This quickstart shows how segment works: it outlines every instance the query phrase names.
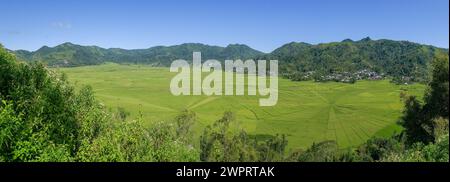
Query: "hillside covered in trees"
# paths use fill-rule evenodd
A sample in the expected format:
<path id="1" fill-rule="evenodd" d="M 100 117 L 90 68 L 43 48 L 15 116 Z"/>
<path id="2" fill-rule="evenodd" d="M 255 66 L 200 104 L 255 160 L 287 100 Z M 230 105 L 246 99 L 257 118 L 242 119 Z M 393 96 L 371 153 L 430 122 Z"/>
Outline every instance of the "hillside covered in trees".
<path id="1" fill-rule="evenodd" d="M 389 76 L 400 82 L 409 82 L 410 81 L 423 82 L 428 78 L 429 66 L 434 56 L 440 53 L 448 54 L 448 50 L 405 41 L 379 40 L 372 40 L 368 37 L 358 41 L 347 39 L 341 42 L 328 43 L 315 45 L 294 42 L 285 45 L 275 50 L 270 54 L 265 56 L 266 59 L 276 59 L 280 60 L 280 72 L 290 79 L 297 80 L 311 79 L 320 80 L 322 76 L 337 75 L 335 74 L 346 75 L 344 74 L 354 75 L 358 78 L 362 76 L 372 77 L 374 79 L 378 79 L 383 76 Z"/>
<path id="2" fill-rule="evenodd" d="M 192 60 L 192 52 L 197 51 L 202 52 L 202 60 L 215 59 L 222 61 L 228 59 L 274 59 L 279 60 L 281 74 L 285 77 L 295 81 L 304 80 L 352 82 L 359 79 L 381 79 L 388 76 L 396 83 L 420 82 L 425 83 L 428 79 L 431 60 L 439 53 L 448 54 L 448 49 L 444 49 L 405 41 L 381 40 L 373 40 L 367 38 L 357 41 L 347 39 L 341 42 L 326 43 L 314 45 L 306 43 L 293 42 L 284 45 L 270 53 L 266 54 L 241 44 L 233 44 L 226 47 L 213 46 L 195 43 L 190 43 L 173 46 L 160 46 L 144 49 L 129 50 L 117 48 L 107 49 L 95 46 L 84 46 L 66 43 L 53 47 L 45 46 L 33 52 L 23 50 L 11 51 L 21 60 L 27 62 L 43 62 L 49 66 L 71 66 L 94 65 L 110 62 L 125 64 L 150 64 L 156 66 L 169 66 L 172 61 L 178 59 Z"/>
<path id="3" fill-rule="evenodd" d="M 83 46 L 70 43 L 65 43 L 54 47 L 49 47 L 45 46 L 33 52 L 23 50 L 13 51 L 19 59 L 28 62 L 43 62 L 50 66 L 73 66 L 94 65 L 106 62 L 141 64 L 151 64 L 157 66 L 170 66 L 171 62 L 178 59 L 192 60 L 192 53 L 195 51 L 201 51 L 203 59 L 217 59 L 221 60 L 230 59 L 249 59 L 264 54 L 245 45 L 235 44 L 228 45 L 227 47 L 212 46 L 198 43 L 189 43 L 172 46 L 158 46 L 146 49 L 139 49 L 129 50 L 117 48 L 113 48 L 107 49 L 95 46 Z"/>

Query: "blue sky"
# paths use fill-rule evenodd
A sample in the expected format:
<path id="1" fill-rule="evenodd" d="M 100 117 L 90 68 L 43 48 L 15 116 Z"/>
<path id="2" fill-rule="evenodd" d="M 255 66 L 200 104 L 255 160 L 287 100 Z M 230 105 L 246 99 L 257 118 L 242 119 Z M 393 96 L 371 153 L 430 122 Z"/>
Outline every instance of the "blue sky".
<path id="1" fill-rule="evenodd" d="M 11 49 L 35 50 L 44 45 L 53 46 L 66 42 L 71 42 L 83 45 L 96 45 L 107 48 L 116 47 L 131 49 L 138 48 L 146 48 L 158 45 L 172 45 L 190 42 L 195 42 L 223 46 L 234 43 L 241 43 L 265 52 L 269 52 L 282 45 L 294 41 L 299 42 L 318 43 L 338 41 L 348 38 L 356 40 L 369 36 L 373 39 L 384 39 L 405 40 L 447 48 L 449 44 L 449 0 L 443 0 L 291 0 L 191 0 L 156 0 L 152 1 L 136 0 L 27 0 L 1 0 L 0 5 L 0 43 Z"/>

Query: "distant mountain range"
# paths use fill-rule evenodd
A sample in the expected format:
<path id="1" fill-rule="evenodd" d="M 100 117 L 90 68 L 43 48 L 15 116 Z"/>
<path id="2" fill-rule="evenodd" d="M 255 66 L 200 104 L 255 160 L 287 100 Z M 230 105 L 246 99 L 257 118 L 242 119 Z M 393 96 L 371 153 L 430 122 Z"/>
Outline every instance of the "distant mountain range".
<path id="1" fill-rule="evenodd" d="M 215 59 L 222 61 L 228 59 L 268 59 L 279 59 L 281 73 L 285 75 L 292 75 L 297 73 L 314 72 L 325 74 L 340 72 L 354 72 L 363 69 L 367 69 L 395 77 L 404 77 L 419 81 L 426 78 L 429 64 L 437 54 L 448 55 L 448 49 L 439 48 L 432 46 L 419 44 L 406 41 L 380 40 L 372 40 L 368 37 L 357 41 L 347 39 L 340 42 L 325 43 L 316 45 L 305 43 L 292 42 L 284 45 L 270 53 L 264 53 L 241 44 L 232 44 L 225 47 L 207 45 L 196 43 L 189 43 L 172 46 L 158 46 L 145 49 L 135 49 L 131 50 L 116 48 L 107 49 L 96 46 L 83 46 L 70 43 L 66 43 L 53 47 L 45 46 L 33 52 L 22 50 L 12 51 L 21 61 L 32 62 L 40 61 L 50 66 L 76 66 L 101 64 L 107 62 L 134 64 L 148 64 L 156 66 L 169 66 L 173 60 L 179 59 L 192 60 L 192 52 L 197 51 L 202 52 L 202 60 Z"/>
<path id="2" fill-rule="evenodd" d="M 196 43 L 189 43 L 172 46 L 158 46 L 146 49 L 135 49 L 131 50 L 116 48 L 107 49 L 96 46 L 83 46 L 70 43 L 64 43 L 54 47 L 49 47 L 45 46 L 33 52 L 23 50 L 13 51 L 19 59 L 27 62 L 40 61 L 52 66 L 71 66 L 94 65 L 106 62 L 125 63 L 148 64 L 159 66 L 169 66 L 172 61 L 179 59 L 192 60 L 192 53 L 199 50 L 202 54 L 202 59 L 215 59 L 219 60 L 230 59 L 248 59 L 263 55 L 264 54 L 245 45 L 237 44 L 232 44 L 225 47 L 213 46 Z"/>

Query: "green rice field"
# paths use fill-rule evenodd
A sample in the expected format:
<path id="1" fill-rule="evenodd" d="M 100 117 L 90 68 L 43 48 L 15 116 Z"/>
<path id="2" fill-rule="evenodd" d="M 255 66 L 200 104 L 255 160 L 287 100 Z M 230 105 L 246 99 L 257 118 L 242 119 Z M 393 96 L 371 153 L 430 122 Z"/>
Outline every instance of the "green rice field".
<path id="1" fill-rule="evenodd" d="M 320 142 L 326 140 L 336 140 L 341 149 L 360 145 L 372 136 L 386 137 L 400 131 L 401 127 L 396 123 L 401 115 L 402 103 L 399 96 L 402 90 L 414 95 L 421 96 L 426 86 L 420 84 L 406 85 L 394 85 L 387 80 L 375 81 L 359 81 L 354 84 L 337 83 L 333 82 L 319 83 L 311 81 L 295 82 L 285 79 L 279 79 L 279 96 L 277 105 L 272 107 L 260 107 L 258 102 L 261 96 L 173 96 L 170 92 L 170 81 L 177 73 L 171 73 L 168 68 L 157 68 L 148 66 L 130 65 L 104 64 L 105 65 L 68 68 L 54 68 L 55 71 L 66 73 L 70 81 L 78 87 L 84 85 L 91 85 L 94 89 L 95 95 L 103 104 L 112 109 L 122 107 L 131 113 L 130 120 L 142 114 L 145 124 L 150 125 L 154 122 L 163 121 L 172 121 L 175 116 L 185 109 L 191 110 L 197 113 L 198 121 L 194 127 L 194 135 L 199 136 L 205 127 L 221 117 L 225 111 L 231 111 L 235 113 L 237 119 L 236 126 L 245 130 L 252 135 L 261 137 L 278 134 L 286 134 L 289 142 L 289 149 L 304 149 L 308 147 L 314 142 Z"/>

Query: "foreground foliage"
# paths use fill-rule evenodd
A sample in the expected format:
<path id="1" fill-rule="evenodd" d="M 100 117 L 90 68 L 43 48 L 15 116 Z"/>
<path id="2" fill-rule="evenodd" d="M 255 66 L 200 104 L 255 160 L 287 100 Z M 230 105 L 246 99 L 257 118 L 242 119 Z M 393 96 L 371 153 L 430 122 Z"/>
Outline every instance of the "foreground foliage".
<path id="1" fill-rule="evenodd" d="M 198 154 L 194 149 L 176 137 L 176 128 L 168 124 L 162 124 L 147 128 L 141 125 L 139 121 L 129 122 L 123 121 L 124 114 L 107 112 L 103 106 L 95 100 L 90 87 L 85 87 L 77 92 L 66 80 L 65 75 L 58 77 L 39 64 L 29 64 L 18 63 L 12 55 L 1 49 L 0 56 L 0 161 L 198 161 Z"/>

